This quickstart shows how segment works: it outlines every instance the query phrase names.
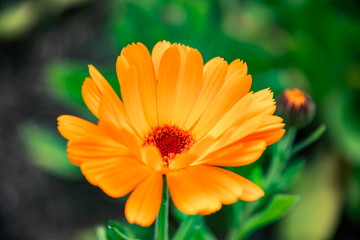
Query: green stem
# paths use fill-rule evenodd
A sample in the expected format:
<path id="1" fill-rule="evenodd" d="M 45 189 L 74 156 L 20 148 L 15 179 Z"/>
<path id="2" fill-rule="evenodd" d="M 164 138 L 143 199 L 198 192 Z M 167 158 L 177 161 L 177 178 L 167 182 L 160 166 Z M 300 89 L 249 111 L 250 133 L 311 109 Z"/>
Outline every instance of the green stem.
<path id="1" fill-rule="evenodd" d="M 317 140 L 322 136 L 326 129 L 326 126 L 323 124 L 321 124 L 312 134 L 305 139 L 294 146 L 292 153 L 292 155 L 294 155 L 303 149 L 310 145 Z"/>
<path id="2" fill-rule="evenodd" d="M 168 240 L 168 225 L 169 205 L 169 196 L 165 174 L 163 177 L 163 189 L 162 200 L 160 210 L 157 218 L 155 224 L 155 234 L 154 239 L 157 240 Z"/>
<path id="3" fill-rule="evenodd" d="M 283 140 L 276 145 L 274 149 L 273 156 L 271 161 L 266 179 L 265 186 L 266 188 L 270 187 L 271 183 L 274 178 L 282 169 L 288 160 L 290 159 L 292 150 L 292 146 L 296 136 L 296 128 L 289 128 Z"/>

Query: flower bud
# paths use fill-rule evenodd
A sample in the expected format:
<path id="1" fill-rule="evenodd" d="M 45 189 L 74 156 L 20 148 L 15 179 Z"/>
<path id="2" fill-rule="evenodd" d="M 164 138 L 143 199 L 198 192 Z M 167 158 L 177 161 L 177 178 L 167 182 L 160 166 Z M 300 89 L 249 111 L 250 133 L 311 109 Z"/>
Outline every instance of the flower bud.
<path id="1" fill-rule="evenodd" d="M 283 117 L 286 124 L 290 126 L 294 126 L 298 128 L 302 128 L 306 126 L 311 122 L 314 117 L 315 113 L 315 105 L 310 96 L 304 92 L 296 88 L 292 89 L 283 91 L 277 98 L 277 109 L 276 111 L 279 116 Z"/>

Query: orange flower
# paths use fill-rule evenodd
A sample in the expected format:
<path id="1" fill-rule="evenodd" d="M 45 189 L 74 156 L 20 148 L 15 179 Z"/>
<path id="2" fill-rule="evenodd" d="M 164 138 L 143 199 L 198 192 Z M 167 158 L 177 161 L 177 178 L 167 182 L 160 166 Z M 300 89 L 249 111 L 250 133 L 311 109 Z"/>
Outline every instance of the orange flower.
<path id="1" fill-rule="evenodd" d="M 219 210 L 223 204 L 232 204 L 238 200 L 253 201 L 264 195 L 263 190 L 252 182 L 232 172 L 215 166 L 241 166 L 250 164 L 258 159 L 267 146 L 279 140 L 284 134 L 282 119 L 273 115 L 276 108 L 272 93 L 267 89 L 255 93 L 249 92 L 252 81 L 251 75 L 247 75 L 247 65 L 240 60 L 236 60 L 229 64 L 221 58 L 217 57 L 203 65 L 203 59 L 198 50 L 182 45 L 164 41 L 156 44 L 151 55 L 145 46 L 140 43 L 129 45 L 123 49 L 116 63 L 116 69 L 121 89 L 122 101 L 99 72 L 92 65 L 88 66 L 91 78 L 86 78 L 82 88 L 83 99 L 90 110 L 99 120 L 97 125 L 73 116 L 63 115 L 58 118 L 58 128 L 63 137 L 69 140 L 67 148 L 69 161 L 80 167 L 82 172 L 90 183 L 101 188 L 105 193 L 112 197 L 121 197 L 131 192 L 125 207 L 125 214 L 128 221 L 144 226 L 152 225 L 157 216 L 162 198 L 163 175 L 165 175 L 170 194 L 176 207 L 185 214 L 209 214 Z"/>

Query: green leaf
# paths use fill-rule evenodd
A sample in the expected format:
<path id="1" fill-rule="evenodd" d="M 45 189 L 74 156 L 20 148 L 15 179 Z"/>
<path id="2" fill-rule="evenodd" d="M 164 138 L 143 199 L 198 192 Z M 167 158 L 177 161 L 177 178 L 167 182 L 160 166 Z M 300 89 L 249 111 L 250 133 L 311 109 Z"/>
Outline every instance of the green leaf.
<path id="1" fill-rule="evenodd" d="M 264 174 L 262 168 L 260 166 L 256 166 L 252 171 L 250 175 L 250 179 L 256 184 L 260 187 L 263 188 L 264 186 Z"/>
<path id="2" fill-rule="evenodd" d="M 108 240 L 137 240 L 131 236 L 127 236 L 131 234 L 125 227 L 118 223 L 114 221 L 108 221 L 107 224 L 106 235 Z"/>
<path id="3" fill-rule="evenodd" d="M 173 239 L 174 240 L 190 239 L 190 238 L 194 236 L 196 232 L 200 229 L 202 216 L 200 215 L 192 215 L 194 216 L 188 215 L 185 219 L 181 224 Z"/>
<path id="4" fill-rule="evenodd" d="M 83 100 L 81 91 L 82 85 L 86 77 L 89 77 L 88 68 L 88 63 L 80 61 L 72 60 L 62 60 L 60 61 L 55 61 L 49 64 L 45 68 L 45 80 L 49 90 L 51 96 L 53 96 L 58 102 L 76 110 L 80 108 L 86 108 Z M 111 71 L 103 71 L 100 67 L 99 70 L 113 88 L 120 97 L 120 90 L 117 79 L 115 75 L 115 70 Z"/>
<path id="5" fill-rule="evenodd" d="M 279 189 L 285 189 L 292 183 L 294 179 L 303 168 L 304 168 L 305 162 L 304 160 L 300 160 L 298 161 L 297 161 L 288 167 L 283 174 L 279 179 L 279 183 L 278 184 Z"/>
<path id="6" fill-rule="evenodd" d="M 94 230 L 96 231 L 96 235 L 98 240 L 108 240 L 106 236 L 106 228 L 103 226 L 99 226 Z"/>
<path id="7" fill-rule="evenodd" d="M 62 139 L 60 135 L 55 133 L 55 129 L 51 130 L 34 123 L 26 123 L 18 127 L 18 135 L 22 142 L 25 148 L 29 155 L 31 162 L 36 166 L 40 168 L 45 171 L 62 178 L 71 179 L 78 179 L 82 177 L 79 167 L 72 165 L 67 158 L 66 153 L 66 141 Z"/>
<path id="8" fill-rule="evenodd" d="M 192 240 L 216 240 L 217 238 L 215 236 L 210 230 L 206 224 L 204 220 L 204 218 L 202 218 L 200 228 L 196 233 L 191 239 Z"/>
<path id="9" fill-rule="evenodd" d="M 81 88 L 85 78 L 89 76 L 87 64 L 82 62 L 70 61 L 62 60 L 53 62 L 45 66 L 45 80 L 48 86 L 48 88 L 51 94 L 59 103 L 67 105 L 69 107 L 74 108 L 85 107 L 84 103 L 82 99 Z"/>
<path id="10" fill-rule="evenodd" d="M 7 7 L 1 8 L 0 17 L 0 40 L 12 40 L 21 37 L 25 35 L 25 33 L 29 32 L 34 25 L 42 18 L 38 16 L 41 14 L 38 8 L 36 3 L 31 1 L 22 1 L 15 4 L 11 4 Z"/>
<path id="11" fill-rule="evenodd" d="M 277 194 L 273 198 L 269 205 L 261 212 L 253 216 L 247 221 L 245 223 L 242 227 L 236 239 L 240 239 L 245 238 L 251 234 L 251 233 L 260 228 L 270 224 L 286 215 L 300 199 L 300 197 L 296 195 Z"/>

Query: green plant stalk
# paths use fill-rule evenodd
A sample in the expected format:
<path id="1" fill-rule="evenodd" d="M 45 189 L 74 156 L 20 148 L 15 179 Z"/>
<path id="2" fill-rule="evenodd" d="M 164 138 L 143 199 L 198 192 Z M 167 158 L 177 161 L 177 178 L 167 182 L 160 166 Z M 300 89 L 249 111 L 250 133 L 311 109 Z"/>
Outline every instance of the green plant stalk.
<path id="1" fill-rule="evenodd" d="M 319 139 L 324 133 L 326 129 L 326 128 L 325 124 L 321 124 L 312 134 L 302 141 L 295 145 L 291 154 L 292 155 L 294 155 L 300 151 L 313 143 Z"/>
<path id="2" fill-rule="evenodd" d="M 274 178 L 283 168 L 289 160 L 291 156 L 292 151 L 292 147 L 295 139 L 297 130 L 296 128 L 290 127 L 288 130 L 286 135 L 284 141 L 278 143 L 274 150 L 273 156 L 270 165 L 266 179 L 265 186 L 265 188 L 270 188 L 272 182 Z"/>
<path id="3" fill-rule="evenodd" d="M 169 205 L 169 195 L 165 176 L 163 176 L 163 191 L 161 205 L 160 210 L 155 223 L 155 230 L 154 239 L 157 240 L 167 240 L 169 239 L 168 234 L 168 225 Z"/>

